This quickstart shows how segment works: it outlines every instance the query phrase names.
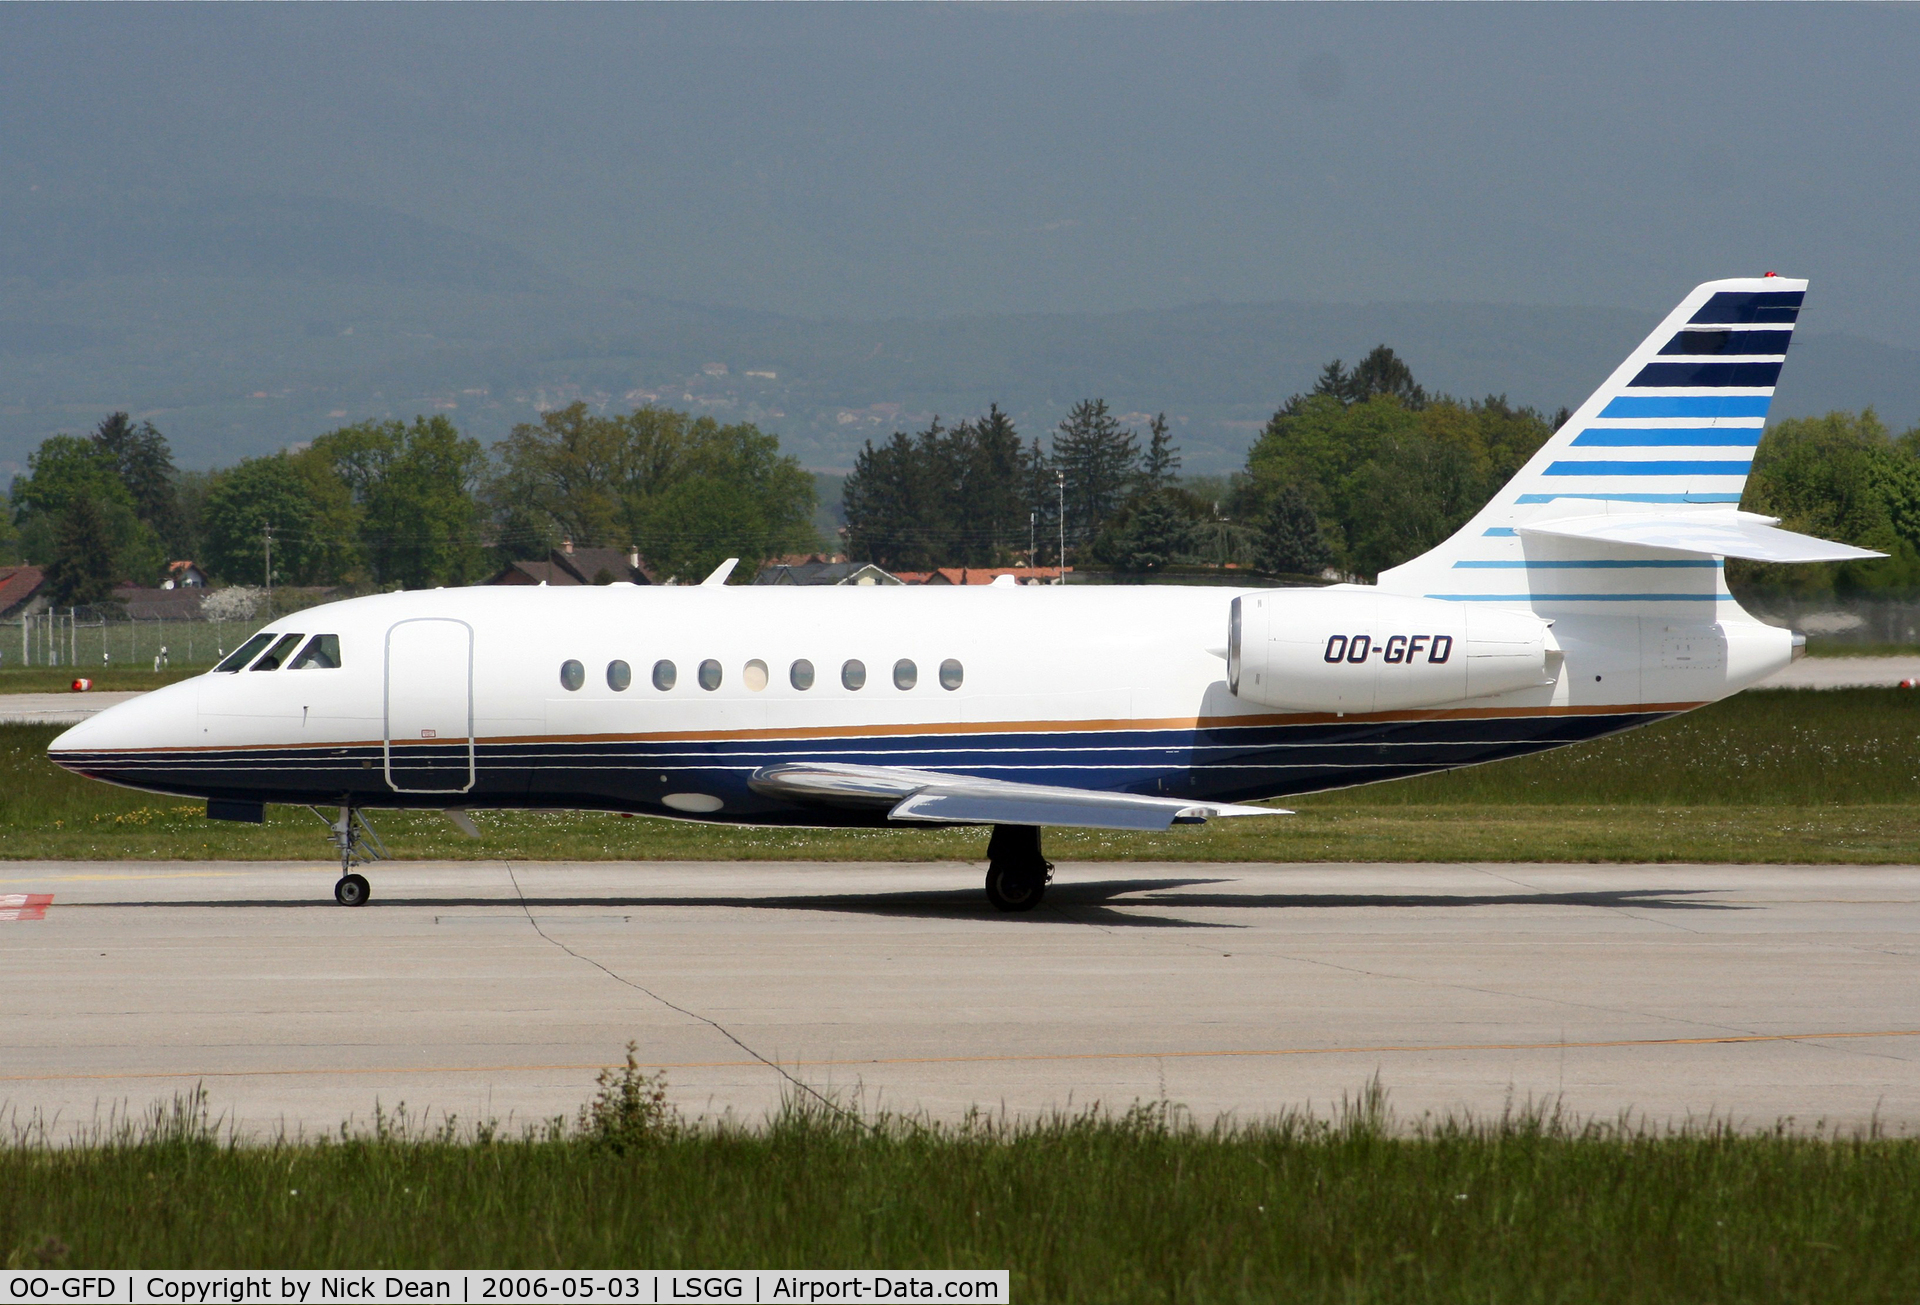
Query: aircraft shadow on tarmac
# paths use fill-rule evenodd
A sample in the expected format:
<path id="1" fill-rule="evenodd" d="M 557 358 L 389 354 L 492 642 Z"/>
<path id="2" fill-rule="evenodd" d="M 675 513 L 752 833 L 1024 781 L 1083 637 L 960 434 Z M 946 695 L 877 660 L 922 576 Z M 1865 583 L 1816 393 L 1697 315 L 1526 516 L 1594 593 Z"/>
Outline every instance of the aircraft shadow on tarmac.
<path id="1" fill-rule="evenodd" d="M 1180 891 L 1234 882 L 1219 878 L 1163 878 L 1054 883 L 1040 908 L 1029 914 L 1005 915 L 990 908 L 976 888 L 789 896 L 706 895 L 469 897 L 375 897 L 368 907 L 483 908 L 511 911 L 586 907 L 606 909 L 707 908 L 833 912 L 880 917 L 939 919 L 995 919 L 1015 923 L 1061 923 L 1130 928 L 1250 928 L 1229 920 L 1193 920 L 1140 912 L 1140 908 L 1233 910 L 1462 908 L 1495 906 L 1714 911 L 1751 909 L 1738 904 L 1700 900 L 1709 890 L 1620 889 L 1561 892 L 1525 890 L 1471 894 L 1342 893 L 1264 893 Z M 341 909 L 327 898 L 127 902 L 112 905 L 229 908 Z"/>

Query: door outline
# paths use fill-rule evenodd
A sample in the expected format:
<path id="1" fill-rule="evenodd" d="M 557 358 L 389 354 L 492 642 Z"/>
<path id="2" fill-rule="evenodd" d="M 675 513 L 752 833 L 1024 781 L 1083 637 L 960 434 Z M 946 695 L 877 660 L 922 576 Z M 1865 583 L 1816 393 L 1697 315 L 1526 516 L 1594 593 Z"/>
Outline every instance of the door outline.
<path id="1" fill-rule="evenodd" d="M 385 636 L 383 652 L 383 700 L 382 704 L 383 772 L 390 789 L 398 793 L 431 794 L 462 794 L 474 788 L 477 773 L 474 722 L 473 682 L 475 631 L 469 623 L 458 618 L 436 617 L 402 619 L 390 626 Z M 427 789 L 403 788 L 395 782 L 392 772 L 391 690 L 392 639 L 395 631 L 404 625 L 428 622 L 458 625 L 465 630 L 467 638 L 466 695 L 467 777 L 465 784 L 458 788 L 441 788 Z"/>

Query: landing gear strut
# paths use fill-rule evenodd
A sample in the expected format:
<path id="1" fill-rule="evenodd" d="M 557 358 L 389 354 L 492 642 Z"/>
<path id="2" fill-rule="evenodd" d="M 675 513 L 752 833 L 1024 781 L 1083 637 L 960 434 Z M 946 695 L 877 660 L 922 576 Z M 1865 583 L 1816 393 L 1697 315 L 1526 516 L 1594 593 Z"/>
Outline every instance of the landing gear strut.
<path id="1" fill-rule="evenodd" d="M 987 899 L 996 909 L 1005 912 L 1028 912 L 1040 903 L 1055 867 L 1042 856 L 1039 826 L 995 825 L 988 847 L 989 867 L 985 884 Z"/>
<path id="2" fill-rule="evenodd" d="M 364 864 L 387 857 L 387 850 L 360 810 L 349 805 L 339 807 L 339 819 L 328 822 L 329 837 L 339 851 L 341 862 L 341 876 L 335 885 L 334 896 L 338 904 L 351 907 L 363 906 L 370 898 L 370 884 L 366 878 L 352 869 L 356 863 Z"/>

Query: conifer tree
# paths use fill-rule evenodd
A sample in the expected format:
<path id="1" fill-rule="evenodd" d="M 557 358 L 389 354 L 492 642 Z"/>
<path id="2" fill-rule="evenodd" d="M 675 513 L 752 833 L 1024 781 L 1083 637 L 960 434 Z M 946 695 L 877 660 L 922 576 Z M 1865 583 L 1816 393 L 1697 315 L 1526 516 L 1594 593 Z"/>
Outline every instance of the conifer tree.
<path id="1" fill-rule="evenodd" d="M 1123 426 L 1111 415 L 1104 399 L 1091 399 L 1078 402 L 1057 429 L 1053 443 L 1054 460 L 1066 479 L 1065 513 L 1069 548 L 1092 541 L 1103 524 L 1119 510 L 1139 473 L 1140 456 L 1135 432 Z"/>
<path id="2" fill-rule="evenodd" d="M 1274 495 L 1261 523 L 1259 539 L 1260 561 L 1266 571 L 1278 573 L 1317 575 L 1329 562 L 1318 521 L 1306 497 L 1295 485 L 1285 485 Z"/>

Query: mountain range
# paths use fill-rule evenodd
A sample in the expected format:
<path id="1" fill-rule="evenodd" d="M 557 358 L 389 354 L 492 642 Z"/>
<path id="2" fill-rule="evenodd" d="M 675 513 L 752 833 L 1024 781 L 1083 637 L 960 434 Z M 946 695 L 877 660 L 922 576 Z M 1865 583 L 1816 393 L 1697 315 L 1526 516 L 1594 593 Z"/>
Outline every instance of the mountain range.
<path id="1" fill-rule="evenodd" d="M 1076 399 L 1099 396 L 1137 425 L 1165 410 L 1192 473 L 1231 471 L 1270 412 L 1335 358 L 1352 361 L 1380 342 L 1393 346 L 1428 390 L 1470 397 L 1498 394 L 1547 411 L 1582 400 L 1660 317 L 1659 310 L 1466 303 L 1215 302 L 1107 313 L 1045 313 L 878 320 L 818 320 L 672 300 L 564 277 L 510 246 L 375 206 L 247 193 L 186 209 L 157 199 L 110 205 L 15 195 L 0 203 L 0 474 L 20 470 L 36 442 L 57 430 L 83 430 L 117 407 L 151 420 L 171 439 L 181 466 L 212 466 L 297 443 L 351 420 L 442 412 L 488 442 L 545 409 L 579 399 L 614 410 L 651 402 L 759 424 L 812 469 L 845 470 L 864 440 L 974 414 L 997 401 L 1028 435 L 1044 435 Z M 1774 409 L 1777 417 L 1874 406 L 1896 431 L 1920 423 L 1920 352 L 1818 328 L 1817 284 Z M 1700 268 L 1701 279 L 1742 269 Z"/>

